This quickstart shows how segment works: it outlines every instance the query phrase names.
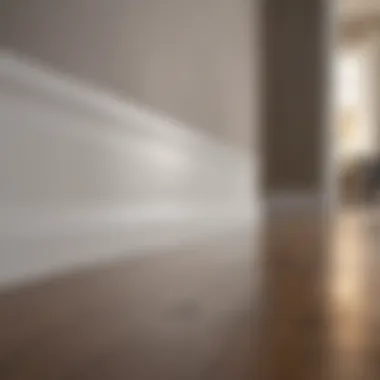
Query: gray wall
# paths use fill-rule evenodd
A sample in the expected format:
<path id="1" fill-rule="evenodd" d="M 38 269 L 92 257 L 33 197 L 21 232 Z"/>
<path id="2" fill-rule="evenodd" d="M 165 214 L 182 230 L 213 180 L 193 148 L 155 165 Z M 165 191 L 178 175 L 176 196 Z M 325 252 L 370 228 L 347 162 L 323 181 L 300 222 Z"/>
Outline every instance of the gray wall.
<path id="1" fill-rule="evenodd" d="M 1 0 L 1 13 L 4 18 L 1 23 L 1 43 L 52 64 L 56 67 L 111 89 L 180 120 L 225 139 L 232 143 L 248 147 L 251 143 L 252 117 L 253 60 L 252 35 L 253 0 Z"/>
<path id="2" fill-rule="evenodd" d="M 264 164 L 265 177 L 264 184 L 266 191 L 309 192 L 322 192 L 327 161 L 323 160 L 329 153 L 326 139 L 327 105 L 329 101 L 329 90 L 327 85 L 328 39 L 327 7 L 323 0 L 266 0 L 265 4 L 264 37 L 265 76 L 264 121 L 263 135 L 265 157 Z"/>

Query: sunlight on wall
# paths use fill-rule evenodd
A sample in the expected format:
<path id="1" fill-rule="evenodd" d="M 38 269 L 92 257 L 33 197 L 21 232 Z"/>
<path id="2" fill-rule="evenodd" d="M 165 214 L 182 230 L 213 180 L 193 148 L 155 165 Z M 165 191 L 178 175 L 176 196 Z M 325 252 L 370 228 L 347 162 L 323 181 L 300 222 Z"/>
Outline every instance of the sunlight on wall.
<path id="1" fill-rule="evenodd" d="M 338 56 L 336 78 L 337 91 L 338 123 L 338 158 L 344 160 L 349 160 L 370 154 L 374 149 L 374 118 L 372 106 L 372 68 L 373 50 L 371 44 L 365 44 L 354 49 L 341 51 Z"/>

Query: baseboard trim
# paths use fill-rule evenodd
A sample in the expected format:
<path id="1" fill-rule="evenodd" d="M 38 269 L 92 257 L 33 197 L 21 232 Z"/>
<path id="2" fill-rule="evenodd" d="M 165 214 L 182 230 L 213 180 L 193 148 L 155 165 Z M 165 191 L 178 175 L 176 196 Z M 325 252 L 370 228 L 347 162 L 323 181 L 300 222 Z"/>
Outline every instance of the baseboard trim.
<path id="1" fill-rule="evenodd" d="M 0 286 L 20 283 L 66 271 L 70 269 L 157 251 L 159 247 L 192 242 L 200 238 L 214 239 L 239 226 L 250 224 L 250 211 L 253 206 L 253 219 L 257 217 L 254 165 L 251 153 L 218 140 L 194 127 L 185 125 L 144 107 L 109 93 L 19 54 L 0 49 L 0 111 L 2 126 L 0 139 L 2 164 L 0 171 L 6 178 L 0 199 Z"/>
<path id="2" fill-rule="evenodd" d="M 161 254 L 163 249 L 170 249 L 178 245 L 193 244 L 200 240 L 207 239 L 218 239 L 228 233 L 245 228 L 255 228 L 258 223 L 258 215 L 254 213 L 249 214 L 210 212 L 206 212 L 186 216 L 166 217 L 158 217 L 154 220 L 136 215 L 139 221 L 123 217 L 101 220 L 100 214 L 96 223 L 89 223 L 87 219 L 94 215 L 83 219 L 81 224 L 79 216 L 66 221 L 56 221 L 52 227 L 47 229 L 49 220 L 40 221 L 40 225 L 28 231 L 27 225 L 0 237 L 0 251 L 5 253 L 6 265 L 0 265 L 0 289 L 3 289 L 70 272 L 76 270 L 111 262 L 118 260 L 157 254 Z"/>
<path id="3" fill-rule="evenodd" d="M 43 102 L 49 102 L 71 113 L 79 112 L 87 118 L 91 118 L 96 121 L 101 120 L 107 120 L 107 129 L 113 128 L 116 130 L 123 126 L 123 131 L 140 135 L 148 134 L 150 136 L 154 135 L 162 139 L 185 145 L 193 144 L 198 145 L 203 144 L 241 159 L 250 159 L 251 151 L 231 144 L 203 130 L 202 131 L 192 128 L 182 122 L 139 102 L 134 99 L 126 99 L 62 71 L 58 70 L 39 60 L 12 50 L 0 48 L 0 83 L 2 87 L 2 92 L 15 93 L 19 96 L 23 93 L 29 94 L 28 100 L 41 98 Z"/>
<path id="4" fill-rule="evenodd" d="M 273 193 L 269 196 L 267 198 L 265 202 L 265 216 L 268 218 L 274 218 L 291 219 L 296 217 L 312 215 L 323 213 L 326 208 L 326 204 L 325 199 L 321 193 L 322 192 L 304 191 L 285 191 L 283 192 L 279 192 Z"/>

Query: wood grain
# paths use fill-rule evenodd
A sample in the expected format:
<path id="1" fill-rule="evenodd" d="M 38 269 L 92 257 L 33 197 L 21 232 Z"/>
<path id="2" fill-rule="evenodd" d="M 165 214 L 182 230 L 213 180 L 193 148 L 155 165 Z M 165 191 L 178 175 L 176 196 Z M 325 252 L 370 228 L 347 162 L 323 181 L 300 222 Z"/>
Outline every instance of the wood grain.
<path id="1" fill-rule="evenodd" d="M 260 246 L 249 229 L 233 232 L 215 240 L 210 239 L 162 252 L 66 275 L 4 292 L 0 298 L 0 380 L 73 380 L 228 379 L 239 380 L 256 379 L 273 380 L 354 379 L 355 373 L 379 375 L 380 369 L 376 362 L 379 352 L 377 334 L 379 322 L 374 307 L 350 308 L 347 303 L 350 296 L 376 298 L 375 281 L 368 282 L 368 275 L 377 278 L 372 264 L 351 268 L 351 278 L 342 251 L 348 248 L 345 244 L 330 244 L 323 228 L 323 221 L 311 218 L 288 223 L 282 222 L 268 224 Z M 352 213 L 341 218 L 334 234 L 334 242 L 363 238 L 358 232 L 363 224 L 363 219 Z M 366 254 L 361 245 L 352 245 L 351 259 Z M 353 282 L 355 277 L 367 280 L 360 295 Z M 342 295 L 337 284 L 346 277 L 349 289 Z"/>

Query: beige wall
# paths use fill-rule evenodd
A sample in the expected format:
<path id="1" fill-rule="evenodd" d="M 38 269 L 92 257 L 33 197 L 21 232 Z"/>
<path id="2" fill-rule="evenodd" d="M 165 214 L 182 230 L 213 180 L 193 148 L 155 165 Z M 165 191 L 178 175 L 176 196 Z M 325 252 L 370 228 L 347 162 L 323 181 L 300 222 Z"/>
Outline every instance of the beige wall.
<path id="1" fill-rule="evenodd" d="M 2 0 L 1 43 L 52 64 L 61 69 L 111 89 L 180 120 L 240 145 L 246 146 L 251 144 L 253 71 L 252 20 L 252 0 L 48 0 Z"/>

